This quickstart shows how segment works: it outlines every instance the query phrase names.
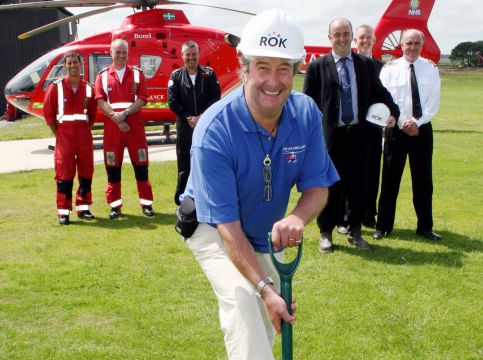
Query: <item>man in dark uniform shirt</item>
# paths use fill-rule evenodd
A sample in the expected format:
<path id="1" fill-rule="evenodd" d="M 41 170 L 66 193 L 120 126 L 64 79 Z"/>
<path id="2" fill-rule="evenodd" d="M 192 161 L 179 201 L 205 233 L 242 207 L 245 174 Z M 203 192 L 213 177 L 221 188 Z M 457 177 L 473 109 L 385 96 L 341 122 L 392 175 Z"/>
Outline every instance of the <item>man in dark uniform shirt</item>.
<path id="1" fill-rule="evenodd" d="M 184 67 L 178 69 L 173 72 L 168 83 L 168 100 L 170 109 L 176 114 L 177 141 L 176 145 L 177 163 L 178 169 L 177 186 L 174 197 L 175 204 L 179 205 L 179 195 L 184 192 L 190 171 L 190 151 L 192 140 L 193 131 L 200 116 L 209 106 L 220 99 L 221 91 L 219 83 L 213 69 L 206 66 L 203 67 L 199 65 L 199 48 L 196 42 L 192 41 L 187 41 L 182 46 L 182 55 Z"/>

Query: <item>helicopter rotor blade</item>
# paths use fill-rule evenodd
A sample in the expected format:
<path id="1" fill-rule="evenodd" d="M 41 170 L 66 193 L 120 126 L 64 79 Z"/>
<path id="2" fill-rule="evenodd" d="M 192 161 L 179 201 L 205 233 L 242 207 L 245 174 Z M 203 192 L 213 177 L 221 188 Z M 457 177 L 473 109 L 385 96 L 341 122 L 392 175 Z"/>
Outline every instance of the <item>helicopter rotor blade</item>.
<path id="1" fill-rule="evenodd" d="M 147 7 L 152 8 L 158 5 L 162 6 L 171 5 L 184 5 L 199 6 L 223 10 L 249 15 L 256 15 L 255 13 L 206 4 L 197 4 L 189 2 L 173 0 L 174 1 L 166 0 L 89 0 L 85 1 L 79 0 L 59 0 L 55 1 L 50 1 L 23 3 L 18 4 L 0 5 L 0 10 L 15 10 L 37 8 L 54 8 L 77 7 L 102 7 L 100 8 L 80 14 L 71 16 L 48 24 L 19 35 L 18 38 L 23 40 L 73 21 L 119 8 L 126 7 L 141 8 L 145 9 Z"/>
<path id="2" fill-rule="evenodd" d="M 246 11 L 236 10 L 236 9 L 217 6 L 207 4 L 195 3 L 180 1 L 159 0 L 158 5 L 189 5 L 196 6 L 205 7 L 224 10 L 249 15 L 258 15 L 255 13 L 248 12 Z"/>
<path id="3" fill-rule="evenodd" d="M 126 7 L 125 5 L 117 4 L 90 11 L 80 14 L 72 16 L 56 21 L 35 29 L 22 34 L 17 37 L 21 40 L 26 39 L 35 35 L 37 35 L 46 31 L 60 26 L 67 23 L 86 17 L 93 15 L 99 14 L 105 12 L 118 8 L 122 8 Z"/>
<path id="4" fill-rule="evenodd" d="M 125 1 L 107 0 L 80 1 L 64 0 L 60 0 L 56 1 L 52 1 L 34 2 L 0 5 L 0 11 L 5 10 L 16 10 L 38 8 L 52 8 L 75 7 L 96 7 L 109 5 L 113 5 Z M 128 0 L 127 3 L 131 3 Z"/>

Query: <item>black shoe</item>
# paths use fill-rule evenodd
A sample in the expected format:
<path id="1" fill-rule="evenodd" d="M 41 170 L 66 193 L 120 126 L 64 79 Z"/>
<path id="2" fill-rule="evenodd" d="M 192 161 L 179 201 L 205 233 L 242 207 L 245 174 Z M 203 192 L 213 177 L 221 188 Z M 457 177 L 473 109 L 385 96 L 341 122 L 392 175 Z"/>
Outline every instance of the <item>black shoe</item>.
<path id="1" fill-rule="evenodd" d="M 121 208 L 111 208 L 111 210 L 109 214 L 109 218 L 112 219 L 116 219 L 120 217 L 121 213 Z"/>
<path id="2" fill-rule="evenodd" d="M 387 236 L 390 233 L 384 230 L 378 229 L 377 229 L 373 236 L 372 236 L 374 240 L 380 240 Z"/>
<path id="3" fill-rule="evenodd" d="M 361 250 L 369 250 L 369 246 L 368 244 L 360 235 L 350 235 L 347 240 L 349 242 L 348 243 Z"/>
<path id="4" fill-rule="evenodd" d="M 78 217 L 81 219 L 87 220 L 91 220 L 95 219 L 95 216 L 88 210 L 84 210 L 79 212 L 78 213 Z"/>
<path id="5" fill-rule="evenodd" d="M 154 211 L 151 205 L 143 205 L 142 208 L 143 214 L 149 217 L 155 216 L 154 215 Z"/>
<path id="6" fill-rule="evenodd" d="M 376 222 L 374 217 L 365 217 L 362 221 L 362 225 L 363 225 L 368 228 L 371 228 L 375 229 L 376 227 Z"/>
<path id="7" fill-rule="evenodd" d="M 426 238 L 433 241 L 440 241 L 442 238 L 442 236 L 436 233 L 431 230 L 417 230 L 416 232 L 417 234 Z"/>
<path id="8" fill-rule="evenodd" d="M 60 225 L 68 225 L 70 224 L 69 215 L 61 215 L 60 217 L 59 215 L 58 221 Z"/>

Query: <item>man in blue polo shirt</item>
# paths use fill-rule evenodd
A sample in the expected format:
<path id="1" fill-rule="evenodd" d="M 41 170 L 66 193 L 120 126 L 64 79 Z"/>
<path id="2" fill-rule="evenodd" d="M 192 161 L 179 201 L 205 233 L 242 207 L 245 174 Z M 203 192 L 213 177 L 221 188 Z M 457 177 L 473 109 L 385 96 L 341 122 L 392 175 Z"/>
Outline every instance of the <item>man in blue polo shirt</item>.
<path id="1" fill-rule="evenodd" d="M 271 231 L 275 249 L 296 246 L 301 242 L 305 225 L 315 217 L 325 205 L 329 186 L 339 179 L 325 146 L 321 125 L 321 114 L 311 98 L 292 91 L 294 74 L 305 56 L 302 31 L 288 15 L 274 9 L 255 16 L 244 28 L 239 46 L 242 86 L 206 110 L 194 131 L 191 153 L 191 172 L 184 196 L 194 197 L 199 224 L 194 234 L 186 241 L 209 280 L 218 299 L 220 322 L 225 335 L 225 343 L 229 359 L 273 359 L 272 347 L 275 331 L 280 332 L 281 320 L 292 323 L 296 320 L 288 311 L 279 293 L 279 277 L 271 262 L 268 252 L 267 235 Z M 302 194 L 295 208 L 286 216 L 291 189 L 295 185 Z"/>

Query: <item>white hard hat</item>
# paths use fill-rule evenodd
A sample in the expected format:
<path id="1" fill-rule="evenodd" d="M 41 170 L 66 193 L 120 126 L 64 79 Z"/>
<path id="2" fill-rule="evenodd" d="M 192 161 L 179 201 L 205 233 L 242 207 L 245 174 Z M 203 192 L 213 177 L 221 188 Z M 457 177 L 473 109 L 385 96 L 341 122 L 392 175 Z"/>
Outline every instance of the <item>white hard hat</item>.
<path id="1" fill-rule="evenodd" d="M 373 124 L 378 125 L 383 127 L 387 125 L 389 118 L 391 114 L 389 109 L 385 104 L 381 103 L 376 103 L 369 107 L 366 118 L 367 121 Z"/>
<path id="2" fill-rule="evenodd" d="M 237 48 L 245 57 L 250 57 L 254 56 L 261 57 L 270 57 L 288 59 L 296 62 L 303 58 L 306 54 L 304 44 L 303 34 L 301 28 L 294 22 L 290 16 L 277 9 L 272 9 L 263 12 L 252 18 L 245 26 L 242 33 L 241 40 Z"/>

